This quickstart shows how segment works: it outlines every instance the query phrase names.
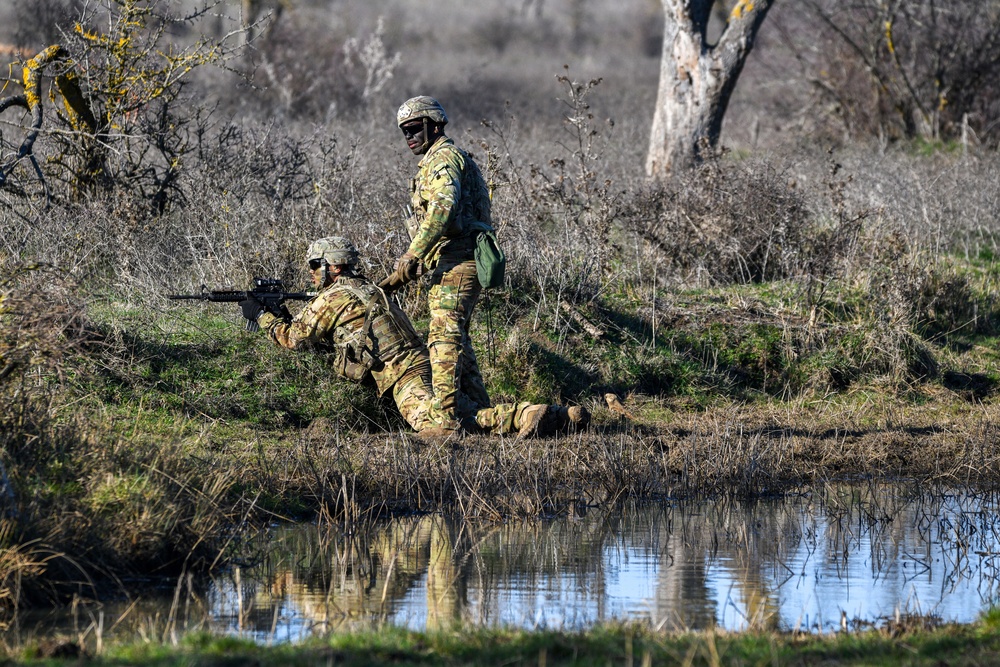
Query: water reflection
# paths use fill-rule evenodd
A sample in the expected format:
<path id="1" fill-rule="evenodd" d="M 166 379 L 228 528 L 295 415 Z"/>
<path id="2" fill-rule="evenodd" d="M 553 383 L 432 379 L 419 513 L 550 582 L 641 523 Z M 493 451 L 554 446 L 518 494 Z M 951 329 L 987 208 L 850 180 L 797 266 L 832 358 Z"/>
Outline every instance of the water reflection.
<path id="1" fill-rule="evenodd" d="M 616 619 L 640 620 L 665 629 L 713 627 L 824 631 L 840 629 L 842 620 L 875 622 L 899 612 L 915 612 L 967 623 L 997 599 L 1000 544 L 996 499 L 962 492 L 874 486 L 829 486 L 817 491 L 746 503 L 731 499 L 598 509 L 581 508 L 568 518 L 496 524 L 466 522 L 439 515 L 400 517 L 369 530 L 346 534 L 307 525 L 277 527 L 267 536 L 265 560 L 253 568 L 237 568 L 201 592 L 184 580 L 157 606 L 150 599 L 128 612 L 104 606 L 105 627 L 162 638 L 193 628 L 242 634 L 263 641 L 292 641 L 316 632 L 389 623 L 420 629 L 444 628 L 455 623 L 577 629 Z"/>
<path id="2" fill-rule="evenodd" d="M 387 622 L 419 629 L 438 628 L 455 623 L 575 629 L 614 619 L 644 620 L 663 628 L 749 628 L 828 630 L 840 628 L 843 619 L 877 622 L 899 611 L 938 615 L 945 620 L 969 621 L 997 598 L 996 565 L 1000 550 L 994 500 L 960 493 L 913 495 L 896 488 L 831 487 L 820 492 L 749 503 L 725 500 L 599 510 L 559 520 L 476 525 L 437 515 L 397 518 L 369 535 L 324 536 L 314 527 L 287 527 L 274 532 L 275 549 L 265 565 L 243 579 L 238 596 L 234 579 L 213 589 L 210 608 L 233 629 L 264 637 L 290 638 L 351 624 Z"/>

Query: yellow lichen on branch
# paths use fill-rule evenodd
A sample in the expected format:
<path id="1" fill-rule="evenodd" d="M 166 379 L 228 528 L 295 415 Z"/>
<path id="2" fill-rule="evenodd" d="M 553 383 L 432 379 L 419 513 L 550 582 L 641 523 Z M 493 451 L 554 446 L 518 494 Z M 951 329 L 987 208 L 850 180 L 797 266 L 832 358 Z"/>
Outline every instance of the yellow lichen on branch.
<path id="1" fill-rule="evenodd" d="M 30 109 L 34 109 L 41 101 L 40 91 L 39 93 L 41 70 L 49 63 L 59 59 L 63 54 L 62 47 L 57 44 L 48 47 L 26 62 L 23 68 L 22 74 L 24 85 L 25 95 Z"/>
<path id="2" fill-rule="evenodd" d="M 75 23 L 73 29 L 75 33 L 79 35 L 88 42 L 100 44 L 102 39 L 101 35 L 95 32 L 86 30 L 80 23 Z"/>
<path id="3" fill-rule="evenodd" d="M 71 124 L 75 129 L 86 129 L 92 133 L 97 131 L 97 122 L 80 88 L 78 78 L 73 69 L 73 63 L 61 45 L 55 44 L 48 47 L 27 61 L 23 69 L 23 80 L 26 99 L 30 110 L 34 111 L 41 101 L 40 82 L 42 72 L 46 66 L 55 63 L 63 64 L 64 70 L 55 76 L 56 85 L 63 98 L 65 107 Z"/>
<path id="4" fill-rule="evenodd" d="M 730 16 L 731 19 L 737 20 L 743 18 L 745 15 L 753 12 L 755 8 L 755 4 L 754 0 L 739 0 L 732 10 Z"/>
<path id="5" fill-rule="evenodd" d="M 887 47 L 890 54 L 895 55 L 895 51 L 893 38 L 892 27 L 892 22 L 888 20 L 884 24 L 884 31 Z"/>

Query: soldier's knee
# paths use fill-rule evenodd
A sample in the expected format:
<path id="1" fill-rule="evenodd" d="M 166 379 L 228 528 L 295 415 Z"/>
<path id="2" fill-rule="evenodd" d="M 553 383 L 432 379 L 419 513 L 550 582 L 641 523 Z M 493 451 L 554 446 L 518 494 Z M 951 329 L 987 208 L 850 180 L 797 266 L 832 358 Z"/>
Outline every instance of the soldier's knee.
<path id="1" fill-rule="evenodd" d="M 459 341 L 444 339 L 431 342 L 428 346 L 430 354 L 432 368 L 442 360 L 456 361 L 463 355 L 463 348 Z"/>
<path id="2" fill-rule="evenodd" d="M 453 311 L 444 311 L 436 314 L 432 314 L 429 325 L 428 340 L 443 339 L 448 339 L 462 336 L 463 332 L 463 321 L 460 315 Z"/>

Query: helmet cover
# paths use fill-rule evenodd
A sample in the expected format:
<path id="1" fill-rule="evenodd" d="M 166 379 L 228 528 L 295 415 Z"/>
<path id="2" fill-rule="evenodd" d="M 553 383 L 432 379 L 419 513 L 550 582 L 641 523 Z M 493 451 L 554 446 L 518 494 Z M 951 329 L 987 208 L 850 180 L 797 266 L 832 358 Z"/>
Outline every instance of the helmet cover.
<path id="1" fill-rule="evenodd" d="M 313 242 L 307 250 L 307 262 L 317 259 L 324 259 L 330 266 L 345 265 L 355 265 L 358 260 L 358 253 L 354 245 L 346 238 L 337 236 L 320 238 Z"/>
<path id="2" fill-rule="evenodd" d="M 448 123 L 448 119 L 442 106 L 436 99 L 428 96 L 418 96 L 409 99 L 400 106 L 397 112 L 397 125 L 401 126 L 407 122 L 416 119 L 427 118 L 432 121 L 443 125 Z"/>

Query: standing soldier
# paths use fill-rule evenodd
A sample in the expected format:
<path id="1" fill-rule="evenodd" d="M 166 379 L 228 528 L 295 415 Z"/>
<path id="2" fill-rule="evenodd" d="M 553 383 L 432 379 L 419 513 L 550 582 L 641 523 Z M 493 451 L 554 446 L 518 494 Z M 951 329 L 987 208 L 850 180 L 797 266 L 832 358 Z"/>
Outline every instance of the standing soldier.
<path id="1" fill-rule="evenodd" d="M 469 335 L 470 320 L 481 291 L 476 268 L 473 224 L 477 221 L 491 224 L 490 193 L 478 165 L 443 132 L 448 118 L 439 102 L 432 97 L 421 96 L 408 99 L 397 111 L 397 120 L 410 150 L 421 158 L 416 177 L 411 180 L 411 204 L 414 215 L 407 223 L 411 233 L 411 244 L 397 262 L 393 273 L 382 285 L 396 287 L 416 279 L 422 271 L 430 274 L 428 297 L 430 320 L 427 344 L 430 354 L 435 407 L 444 417 L 442 428 L 457 430 L 460 426 L 456 412 L 460 390 L 480 406 L 489 406 L 489 401 Z"/>

